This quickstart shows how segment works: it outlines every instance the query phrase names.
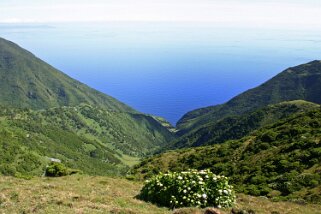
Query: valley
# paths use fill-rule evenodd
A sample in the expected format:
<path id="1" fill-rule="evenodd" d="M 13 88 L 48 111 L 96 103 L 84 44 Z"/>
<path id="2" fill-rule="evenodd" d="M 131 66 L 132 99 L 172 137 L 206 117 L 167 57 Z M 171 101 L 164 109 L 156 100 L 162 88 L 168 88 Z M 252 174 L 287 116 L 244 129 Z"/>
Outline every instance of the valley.
<path id="1" fill-rule="evenodd" d="M 222 104 L 194 110 L 185 114 L 175 128 L 163 118 L 143 113 L 64 74 L 38 58 L 28 51 L 9 41 L 0 38 L 0 187 L 0 210 L 6 213 L 183 213 L 204 213 L 204 207 L 180 209 L 173 211 L 168 208 L 156 206 L 138 199 L 139 193 L 144 181 L 160 173 L 186 171 L 191 169 L 202 170 L 209 169 L 218 176 L 227 176 L 237 194 L 237 199 L 233 208 L 252 210 L 256 213 L 320 213 L 321 191 L 321 61 L 314 61 L 287 69 L 258 87 L 246 91 Z M 46 176 L 48 166 L 54 162 L 58 162 L 72 171 L 71 175 L 59 177 L 59 172 L 52 173 L 56 178 Z M 232 208 L 223 208 L 222 213 L 233 213 Z M 206 199 L 206 193 L 200 192 L 195 194 Z M 179 191 L 186 193 L 187 189 Z"/>

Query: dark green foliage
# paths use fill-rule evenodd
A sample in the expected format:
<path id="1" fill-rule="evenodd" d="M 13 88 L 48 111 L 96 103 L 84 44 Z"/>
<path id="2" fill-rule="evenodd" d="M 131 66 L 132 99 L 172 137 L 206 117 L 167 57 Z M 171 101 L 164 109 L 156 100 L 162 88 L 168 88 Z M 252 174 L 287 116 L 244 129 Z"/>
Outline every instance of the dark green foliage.
<path id="1" fill-rule="evenodd" d="M 45 175 L 49 177 L 58 177 L 70 175 L 75 174 L 80 172 L 80 171 L 68 168 L 63 164 L 61 163 L 56 162 L 52 162 L 51 164 L 46 167 Z"/>
<path id="2" fill-rule="evenodd" d="M 275 123 L 262 128 L 239 140 L 228 141 L 224 143 L 211 146 L 193 148 L 168 152 L 145 160 L 134 168 L 133 171 L 138 176 L 149 177 L 155 169 L 162 172 L 169 170 L 174 171 L 180 171 L 187 168 L 200 169 L 211 169 L 214 173 L 228 176 L 238 192 L 242 192 L 253 195 L 264 195 L 272 197 L 276 200 L 283 199 L 302 199 L 315 202 L 320 202 L 320 197 L 316 196 L 321 194 L 321 158 L 320 154 L 321 148 L 321 108 L 315 110 L 293 114 Z"/>
<path id="3" fill-rule="evenodd" d="M 201 127 L 210 123 L 216 122 L 228 116 L 232 116 L 241 115 L 269 105 L 279 103 L 284 101 L 299 100 L 304 100 L 316 103 L 321 104 L 321 61 L 312 61 L 312 62 L 287 69 L 263 84 L 253 89 L 251 89 L 235 97 L 226 103 L 225 104 L 213 106 L 192 111 L 184 115 L 180 120 L 177 125 L 180 135 L 184 134 L 190 131 Z"/>
<path id="4" fill-rule="evenodd" d="M 228 140 L 239 139 L 247 135 L 253 131 L 260 128 L 273 123 L 281 119 L 283 119 L 295 113 L 302 112 L 308 110 L 317 109 L 321 107 L 317 104 L 299 100 L 296 101 L 282 102 L 283 103 L 268 106 L 254 111 L 244 115 L 238 116 L 233 116 L 227 117 L 217 122 L 209 123 L 182 136 L 175 140 L 170 144 L 168 148 L 163 148 L 163 150 L 168 149 L 172 149 L 188 147 L 192 147 L 206 145 L 210 145 L 215 144 L 222 143 Z M 275 140 L 275 136 L 271 133 L 266 133 L 262 140 L 268 143 Z"/>
<path id="5" fill-rule="evenodd" d="M 19 109 L 7 108 L 2 107 L 0 110 L 0 173 L 6 175 L 14 175 L 17 173 L 24 175 L 42 175 L 43 169 L 47 162 L 47 157 L 52 157 L 60 159 L 69 167 L 79 169 L 85 173 L 101 175 L 125 173 L 128 168 L 127 163 L 122 160 L 124 154 L 134 157 L 141 157 L 153 151 L 172 139 L 173 135 L 165 128 L 156 121 L 152 117 L 139 114 L 109 111 L 86 105 L 82 105 L 75 107 L 70 107 L 54 108 L 47 110 L 36 111 Z"/>
<path id="6" fill-rule="evenodd" d="M 221 176 L 217 176 L 208 170 L 197 171 L 195 170 L 191 170 L 179 173 L 176 172 L 172 173 L 170 172 L 165 174 L 161 173 L 146 181 L 144 186 L 141 191 L 139 197 L 143 200 L 151 202 L 159 205 L 173 208 L 184 207 L 206 207 L 213 206 L 221 208 L 222 207 L 231 207 L 235 201 L 235 194 L 232 186 L 228 184 L 228 178 Z"/>
<path id="7" fill-rule="evenodd" d="M 68 175 L 68 170 L 66 166 L 61 163 L 58 163 L 54 162 L 52 163 L 46 168 L 45 175 L 49 177 L 57 177 L 64 176 Z"/>

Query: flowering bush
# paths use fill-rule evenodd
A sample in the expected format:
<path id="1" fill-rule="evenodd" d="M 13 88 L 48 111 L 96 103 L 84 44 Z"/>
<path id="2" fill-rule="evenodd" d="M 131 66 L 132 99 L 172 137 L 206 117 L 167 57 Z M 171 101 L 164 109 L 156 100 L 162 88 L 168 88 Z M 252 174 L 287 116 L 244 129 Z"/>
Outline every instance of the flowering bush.
<path id="1" fill-rule="evenodd" d="M 205 207 L 212 206 L 220 208 L 223 207 L 230 207 L 235 201 L 235 194 L 231 185 L 229 185 L 227 177 L 213 174 L 210 170 L 203 170 L 201 171 L 192 170 L 178 173 L 176 172 L 164 174 L 162 173 L 145 182 L 145 184 L 141 191 L 140 196 L 143 200 L 159 204 L 159 205 L 173 208 L 194 206 L 197 207 Z"/>

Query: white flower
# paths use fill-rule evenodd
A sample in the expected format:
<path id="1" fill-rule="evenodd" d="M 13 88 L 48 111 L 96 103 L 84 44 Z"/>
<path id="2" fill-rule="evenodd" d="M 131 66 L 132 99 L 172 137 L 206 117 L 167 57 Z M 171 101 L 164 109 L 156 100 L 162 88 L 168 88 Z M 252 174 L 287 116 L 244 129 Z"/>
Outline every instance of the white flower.
<path id="1" fill-rule="evenodd" d="M 228 194 L 228 191 L 227 190 L 223 190 L 224 195 L 225 194 Z"/>
<path id="2" fill-rule="evenodd" d="M 202 194 L 202 196 L 205 200 L 207 197 L 207 196 L 204 192 L 204 194 Z"/>
<path id="3" fill-rule="evenodd" d="M 183 193 L 187 193 L 187 189 L 186 191 L 184 188 Z"/>

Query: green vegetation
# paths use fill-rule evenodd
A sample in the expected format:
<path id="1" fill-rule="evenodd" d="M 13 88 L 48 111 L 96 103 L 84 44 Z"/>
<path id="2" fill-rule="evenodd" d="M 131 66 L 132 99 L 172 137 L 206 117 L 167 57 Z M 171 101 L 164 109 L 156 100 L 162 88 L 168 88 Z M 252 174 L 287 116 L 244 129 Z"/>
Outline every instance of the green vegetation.
<path id="1" fill-rule="evenodd" d="M 58 177 L 70 175 L 75 174 L 81 172 L 78 170 L 76 170 L 68 168 L 63 164 L 58 162 L 52 162 L 47 166 L 45 171 L 45 175 L 49 177 Z"/>
<path id="2" fill-rule="evenodd" d="M 167 208 L 160 208 L 136 199 L 140 192 L 140 198 L 165 206 L 173 207 L 194 206 L 230 206 L 234 200 L 233 192 L 228 184 L 225 176 L 229 177 L 237 192 L 258 196 L 266 196 L 270 199 L 252 197 L 239 194 L 235 207 L 239 209 L 255 210 L 259 213 L 270 213 L 275 210 L 284 213 L 318 213 L 321 209 L 319 205 L 302 205 L 270 201 L 290 200 L 302 203 L 310 202 L 321 203 L 321 110 L 319 105 L 307 102 L 321 103 L 321 61 L 315 61 L 288 69 L 267 82 L 236 97 L 224 104 L 196 110 L 188 113 L 178 122 L 178 131 L 162 118 L 140 113 L 113 98 L 95 90 L 71 78 L 42 61 L 27 51 L 8 41 L 0 38 L 0 105 L 0 150 L 0 210 L 9 213 L 151 213 L 171 213 Z M 134 167 L 128 178 L 149 178 L 161 172 L 165 173 L 151 179 L 141 190 L 142 183 L 106 177 L 90 177 L 83 175 L 69 175 L 80 172 L 91 175 L 124 175 L 140 158 L 169 149 L 192 147 L 192 148 L 167 152 L 144 160 Z M 201 213 L 205 211 L 198 208 L 187 208 L 174 211 L 177 213 Z M 32 178 L 36 175 L 46 175 L 57 178 Z M 208 171 L 193 171 L 183 172 L 191 169 L 200 170 L 210 169 L 215 175 Z M 49 163 L 56 158 L 63 163 Z M 222 213 L 229 213 L 231 209 L 223 209 Z M 181 137 L 176 140 L 176 133 Z M 17 177 L 4 177 L 9 175 Z"/>
<path id="3" fill-rule="evenodd" d="M 211 146 L 172 151 L 145 160 L 133 170 L 139 178 L 141 172 L 145 178 L 159 172 L 164 172 L 168 170 L 179 171 L 191 168 L 198 169 L 211 169 L 214 173 L 231 177 L 231 181 L 235 186 L 237 191 L 253 195 L 264 195 L 277 200 L 296 200 L 307 201 L 316 203 L 321 201 L 321 181 L 320 177 L 321 161 L 319 152 L 320 148 L 320 106 L 302 100 L 305 100 L 321 104 L 321 61 L 315 61 L 295 67 L 286 70 L 260 86 L 242 93 L 224 104 L 200 109 L 187 113 L 177 124 L 179 138 L 163 150 L 211 145 Z M 291 101 L 300 99 L 303 101 Z"/>
<path id="4" fill-rule="evenodd" d="M 168 122 L 168 121 L 161 117 L 150 115 L 151 116 L 161 124 L 163 124 L 161 125 L 167 128 L 167 129 L 173 133 L 177 133 L 175 132 L 177 131 L 175 127 L 173 127 L 171 123 Z"/>
<path id="5" fill-rule="evenodd" d="M 192 130 L 197 129 L 204 125 L 218 121 L 228 116 L 242 115 L 242 114 L 247 113 L 266 106 L 270 104 L 276 104 L 284 101 L 299 100 L 304 100 L 316 103 L 321 104 L 321 61 L 312 61 L 312 62 L 287 69 L 263 84 L 253 89 L 251 89 L 235 97 L 226 103 L 225 104 L 213 106 L 192 111 L 184 115 L 180 120 L 177 125 L 179 131 L 178 134 L 182 135 Z"/>
<path id="6" fill-rule="evenodd" d="M 182 136 L 176 139 L 166 148 L 161 149 L 164 151 L 170 149 L 193 147 L 197 146 L 217 144 L 222 143 L 229 140 L 239 139 L 249 134 L 253 131 L 283 119 L 293 114 L 306 111 L 320 108 L 320 105 L 313 103 L 301 100 L 291 101 L 284 102 L 277 104 L 268 106 L 240 116 L 230 116 L 220 120 L 209 123 Z"/>
<path id="7" fill-rule="evenodd" d="M 1 158 L 0 169 L 0 173 L 4 175 L 14 175 L 18 173 L 25 175 L 42 175 L 45 167 L 48 162 L 48 157 L 60 159 L 68 167 L 81 170 L 85 173 L 101 175 L 116 174 L 123 174 L 128 170 L 128 166 L 143 156 L 165 144 L 173 138 L 172 132 L 170 132 L 151 117 L 140 114 L 109 111 L 86 105 L 82 105 L 75 107 L 65 107 L 36 111 L 25 109 L 1 108 L 0 113 L 0 154 Z"/>
<path id="8" fill-rule="evenodd" d="M 140 113 L 113 98 L 95 90 L 71 78 L 37 58 L 32 54 L 13 43 L 0 38 L 0 104 L 4 107 L 0 108 L 0 174 L 7 175 L 23 176 L 42 175 L 49 158 L 58 158 L 68 167 L 82 170 L 84 173 L 101 175 L 114 174 L 124 174 L 131 165 L 138 162 L 139 158 L 148 154 L 165 145 L 173 139 L 174 135 L 161 124 L 166 124 L 165 120 Z"/>
<path id="9" fill-rule="evenodd" d="M 187 171 L 178 173 L 174 172 L 174 173 L 159 174 L 146 181 L 145 185 L 141 191 L 140 196 L 143 200 L 152 202 L 164 206 L 173 208 L 184 207 L 207 207 L 212 206 L 220 208 L 225 207 L 231 207 L 235 201 L 235 197 L 233 187 L 228 184 L 228 179 L 223 176 L 216 176 L 208 170 L 197 171 L 192 169 L 191 171 Z"/>
<path id="10" fill-rule="evenodd" d="M 266 127 L 262 128 L 239 140 L 228 141 L 224 143 L 211 146 L 172 151 L 153 157 L 146 159 L 134 168 L 133 172 L 139 177 L 147 178 L 160 172 L 173 171 L 181 171 L 189 169 L 209 169 L 216 174 L 227 176 L 231 178 L 231 182 L 235 187 L 238 192 L 254 195 L 263 195 L 278 200 L 288 199 L 292 200 L 307 201 L 316 203 L 321 201 L 321 157 L 320 152 L 321 146 L 320 142 L 321 138 L 321 109 L 297 113 Z"/>
<path id="11" fill-rule="evenodd" d="M 122 112 L 136 112 L 136 111 L 113 98 L 91 88 L 73 79 L 39 59 L 32 54 L 13 43 L 4 39 L 0 38 L 0 104 L 6 106 L 17 108 L 44 109 L 53 107 L 70 106 L 76 106 L 84 103 L 104 109 Z"/>

